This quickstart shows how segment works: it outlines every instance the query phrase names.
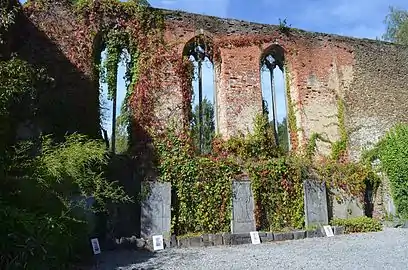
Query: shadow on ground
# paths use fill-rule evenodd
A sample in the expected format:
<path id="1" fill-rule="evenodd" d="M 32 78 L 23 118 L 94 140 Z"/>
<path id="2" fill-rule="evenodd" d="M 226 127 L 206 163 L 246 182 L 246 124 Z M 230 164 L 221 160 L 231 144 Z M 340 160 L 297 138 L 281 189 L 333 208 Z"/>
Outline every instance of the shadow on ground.
<path id="1" fill-rule="evenodd" d="M 175 253 L 169 250 L 165 250 L 157 252 L 142 251 L 128 250 L 117 250 L 102 253 L 98 256 L 95 256 L 93 261 L 87 267 L 77 268 L 75 269 L 86 270 L 145 270 L 158 269 L 165 265 L 170 261 L 176 262 L 182 260 L 182 254 Z"/>

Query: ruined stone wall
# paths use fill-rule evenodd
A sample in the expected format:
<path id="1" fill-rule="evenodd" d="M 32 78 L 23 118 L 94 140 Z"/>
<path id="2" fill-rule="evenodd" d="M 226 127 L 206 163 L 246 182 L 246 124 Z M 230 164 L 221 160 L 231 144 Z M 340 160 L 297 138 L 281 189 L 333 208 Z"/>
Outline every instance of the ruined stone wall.
<path id="1" fill-rule="evenodd" d="M 276 26 L 190 14 L 181 12 L 165 11 L 167 27 L 167 40 L 175 40 L 184 45 L 193 37 L 202 34 L 211 38 L 220 57 L 213 63 L 219 66 L 216 85 L 217 107 L 219 132 L 225 137 L 241 132 L 251 130 L 253 118 L 262 108 L 262 96 L 260 80 L 260 58 L 265 49 L 272 44 L 276 44 L 284 48 L 287 77 L 288 95 L 294 107 L 298 132 L 293 138 L 297 138 L 300 144 L 306 143 L 313 133 L 319 133 L 333 142 L 340 139 L 341 129 L 345 129 L 350 136 L 350 159 L 357 159 L 367 143 L 374 142 L 395 123 L 408 120 L 404 112 L 408 104 L 408 65 L 403 64 L 408 61 L 408 48 L 374 40 L 358 39 L 326 34 L 306 32 L 293 29 L 286 35 Z M 326 142 L 318 142 L 318 151 L 322 154 L 330 153 L 330 144 Z M 345 111 L 340 113 L 338 103 L 344 101 Z M 339 117 L 344 117 L 345 127 L 339 127 Z"/>
<path id="2" fill-rule="evenodd" d="M 45 8 L 39 3 L 34 3 L 24 8 L 24 14 L 19 15 L 16 27 L 19 31 L 14 32 L 13 44 L 13 51 L 17 52 L 20 57 L 37 67 L 46 69 L 48 74 L 54 79 L 54 86 L 52 91 L 40 93 L 40 104 L 41 108 L 40 115 L 41 123 L 38 123 L 42 132 L 63 135 L 67 133 L 80 132 L 95 137 L 100 137 L 100 124 L 99 91 L 98 78 L 94 78 L 94 60 L 95 32 L 85 21 L 81 20 L 69 10 L 62 1 L 57 1 Z"/>
<path id="3" fill-rule="evenodd" d="M 338 101 L 344 100 L 346 129 L 350 135 L 350 155 L 352 159 L 358 158 L 363 146 L 369 142 L 375 140 L 396 122 L 408 120 L 405 111 L 408 105 L 408 49 L 400 46 L 372 40 L 355 39 L 333 35 L 306 32 L 294 29 L 285 34 L 276 26 L 191 14 L 177 11 L 163 11 L 165 18 L 165 41 L 173 48 L 173 52 L 181 58 L 186 44 L 197 35 L 203 34 L 212 40 L 215 54 L 214 61 L 216 80 L 216 109 L 218 130 L 225 139 L 239 132 L 246 133 L 252 129 L 254 116 L 262 110 L 262 95 L 260 77 L 260 58 L 265 49 L 274 44 L 281 46 L 284 50 L 288 96 L 293 106 L 297 129 L 291 137 L 292 144 L 304 144 L 315 133 L 319 133 L 332 141 L 338 140 L 340 136 Z M 65 9 L 60 7 L 56 10 L 36 11 L 27 10 L 27 24 L 49 41 L 45 42 L 37 36 L 29 35 L 24 38 L 38 42 L 22 45 L 21 51 L 26 52 L 27 57 L 36 58 L 33 61 L 53 71 L 59 80 L 58 88 L 70 90 L 63 93 L 76 93 L 74 99 L 60 95 L 58 102 L 70 100 L 70 104 L 78 108 L 76 117 L 87 115 L 77 126 L 81 129 L 87 129 L 86 121 L 93 121 L 92 125 L 98 124 L 97 83 L 92 75 L 93 50 L 95 41 L 91 39 L 84 48 L 76 48 L 75 40 L 97 36 L 92 29 L 76 19 Z M 166 67 L 166 79 L 163 83 L 169 96 L 162 97 L 156 114 L 165 120 L 171 114 L 180 114 L 183 102 L 176 67 L 168 63 Z M 62 66 L 54 59 L 34 57 L 42 51 L 52 50 L 71 66 Z M 327 155 L 330 151 L 330 143 L 318 142 L 318 152 Z M 89 58 L 77 58 L 74 50 L 87 50 Z M 50 12 L 57 12 L 52 16 L 48 16 Z M 61 31 L 54 31 L 56 27 Z"/>
<path id="4" fill-rule="evenodd" d="M 407 63 L 408 55 L 408 48 L 406 47 L 382 43 L 370 42 L 356 44 L 354 47 L 355 63 L 353 67 L 353 80 L 351 86 L 346 93 L 345 97 L 347 112 L 346 122 L 350 135 L 350 153 L 352 158 L 355 159 L 359 157 L 362 147 L 368 147 L 377 141 L 384 132 L 399 122 L 408 122 L 408 116 L 405 112 L 408 107 L 407 99 L 408 97 L 408 67 Z"/>

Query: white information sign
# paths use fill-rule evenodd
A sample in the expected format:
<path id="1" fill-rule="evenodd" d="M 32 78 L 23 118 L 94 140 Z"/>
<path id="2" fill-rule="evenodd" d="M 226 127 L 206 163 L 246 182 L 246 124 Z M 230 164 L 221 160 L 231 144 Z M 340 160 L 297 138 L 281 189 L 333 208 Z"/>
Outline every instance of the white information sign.
<path id="1" fill-rule="evenodd" d="M 323 226 L 324 229 L 327 237 L 332 237 L 334 236 L 332 228 L 330 225 L 325 225 L 327 226 Z"/>
<path id="2" fill-rule="evenodd" d="M 163 250 L 164 248 L 164 244 L 163 235 L 156 235 L 152 237 L 153 241 L 153 248 L 155 251 L 158 250 Z"/>
<path id="3" fill-rule="evenodd" d="M 258 244 L 262 243 L 260 241 L 259 233 L 256 231 L 252 232 L 250 232 L 250 233 L 252 244 Z"/>
<path id="4" fill-rule="evenodd" d="M 97 238 L 93 238 L 92 240 L 91 238 L 91 243 L 93 250 L 94 255 L 100 254 L 101 252 L 98 239 Z"/>

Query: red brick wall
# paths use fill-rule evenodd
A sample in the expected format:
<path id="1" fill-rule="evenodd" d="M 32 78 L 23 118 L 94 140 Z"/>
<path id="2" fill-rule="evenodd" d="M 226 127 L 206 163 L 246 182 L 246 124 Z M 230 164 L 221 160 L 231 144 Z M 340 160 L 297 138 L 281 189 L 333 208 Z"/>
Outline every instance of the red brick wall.
<path id="1" fill-rule="evenodd" d="M 350 138 L 350 156 L 357 158 L 362 148 L 367 142 L 374 141 L 394 123 L 408 120 L 404 110 L 408 107 L 408 64 L 408 48 L 377 41 L 358 39 L 291 29 L 289 33 L 284 33 L 276 26 L 205 16 L 174 11 L 163 11 L 165 18 L 165 39 L 173 57 L 182 57 L 183 50 L 188 41 L 201 33 L 211 38 L 217 57 L 213 57 L 216 71 L 216 86 L 218 130 L 226 138 L 239 132 L 247 132 L 252 129 L 253 119 L 262 107 L 262 94 L 260 82 L 260 58 L 264 50 L 272 44 L 279 44 L 285 51 L 286 70 L 288 74 L 288 97 L 293 103 L 298 131 L 291 136 L 303 145 L 314 132 L 320 133 L 332 141 L 339 139 L 338 112 L 337 100 L 341 97 L 346 103 L 345 119 Z M 97 26 L 87 26 L 57 2 L 53 8 L 46 10 L 26 10 L 29 25 L 39 33 L 26 37 L 34 41 L 21 46 L 21 51 L 35 62 L 55 71 L 56 77 L 60 78 L 60 91 L 69 89 L 65 93 L 75 93 L 74 106 L 78 107 L 77 118 L 81 120 L 73 128 L 88 129 L 86 122 L 96 122 L 99 115 L 97 103 L 97 83 L 92 76 L 92 51 L 95 41 L 91 38 L 97 34 Z M 180 79 L 175 65 L 169 61 L 164 66 L 163 91 L 158 99 L 155 114 L 163 121 L 185 117 L 184 113 Z M 330 144 L 319 142 L 317 150 L 326 155 L 330 150 Z M 65 65 L 71 64 L 71 71 L 58 65 L 59 60 L 48 56 L 52 54 L 60 56 Z M 75 40 L 89 38 L 83 47 L 77 48 Z M 35 57 L 40 50 L 47 51 L 51 46 L 53 50 L 43 57 Z M 94 123 L 92 129 L 98 128 Z"/>
<path id="2" fill-rule="evenodd" d="M 167 40 L 180 44 L 180 48 L 193 37 L 202 33 L 212 38 L 220 57 L 215 64 L 217 72 L 216 86 L 219 132 L 226 138 L 238 132 L 247 132 L 251 130 L 253 117 L 262 109 L 259 62 L 263 51 L 272 44 L 277 44 L 284 49 L 289 92 L 287 96 L 292 101 L 296 118 L 297 134 L 292 134 L 291 139 L 293 144 L 305 144 L 313 133 L 319 133 L 333 142 L 340 138 L 340 129 L 343 128 L 348 132 L 351 142 L 349 150 L 352 160 L 358 157 L 366 143 L 375 141 L 395 122 L 408 120 L 401 109 L 398 117 L 394 105 L 389 98 L 386 104 L 380 101 L 384 88 L 390 89 L 386 96 L 399 96 L 398 109 L 407 106 L 408 91 L 403 91 L 403 84 L 408 85 L 408 78 L 396 74 L 402 74 L 403 69 L 408 74 L 408 67 L 402 63 L 408 59 L 408 49 L 378 41 L 307 32 L 291 28 L 289 34 L 282 33 L 277 26 L 210 17 L 180 12 L 164 11 L 166 18 L 166 34 Z M 338 120 L 339 116 L 338 100 L 344 101 L 346 106 L 343 116 L 346 123 L 346 127 L 339 127 Z M 331 151 L 331 143 L 318 142 L 318 153 L 327 154 Z M 382 59 L 386 58 L 389 53 L 393 57 L 393 61 L 383 61 L 385 67 L 378 68 Z M 370 105 L 365 111 L 363 101 L 366 96 L 371 96 Z M 387 70 L 395 80 L 388 80 L 384 75 Z M 374 112 L 379 112 L 381 116 L 376 124 Z M 368 117 L 358 117 L 366 113 Z M 383 78 L 381 82 L 377 81 L 379 77 Z"/>

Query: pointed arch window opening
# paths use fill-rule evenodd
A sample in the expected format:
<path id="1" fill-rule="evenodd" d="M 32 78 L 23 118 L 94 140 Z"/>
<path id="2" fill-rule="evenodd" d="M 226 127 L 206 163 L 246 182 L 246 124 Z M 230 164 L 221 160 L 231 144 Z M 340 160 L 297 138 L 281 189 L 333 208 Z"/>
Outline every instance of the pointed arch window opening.
<path id="1" fill-rule="evenodd" d="M 99 78 L 100 92 L 99 99 L 101 115 L 101 126 L 103 138 L 108 149 L 113 153 L 121 153 L 125 151 L 129 142 L 128 141 L 129 134 L 128 133 L 128 129 L 125 125 L 130 124 L 125 120 L 126 115 L 121 115 L 125 113 L 124 107 L 126 100 L 126 89 L 128 88 L 130 83 L 126 75 L 126 70 L 131 60 L 131 56 L 126 48 L 121 50 L 121 53 L 117 68 L 116 79 L 116 87 L 110 98 L 109 97 L 105 71 L 101 69 Z M 107 54 L 107 50 L 105 47 L 101 52 L 100 56 L 101 62 L 106 61 Z M 120 149 L 117 148 L 119 142 Z"/>
<path id="2" fill-rule="evenodd" d="M 215 110 L 216 106 L 215 79 L 215 72 L 212 57 L 212 46 L 207 44 L 205 37 L 199 35 L 194 41 L 187 45 L 184 53 L 194 65 L 194 74 L 193 79 L 196 83 L 193 87 L 192 109 L 193 115 L 197 118 L 195 122 L 191 123 L 193 128 L 198 126 L 198 131 L 197 146 L 199 154 L 208 154 L 211 150 L 211 141 L 215 131 L 216 121 Z M 206 90 L 212 92 L 212 98 L 208 99 L 205 95 Z M 198 99 L 196 103 L 196 94 L 198 94 Z M 212 78 L 206 76 L 212 74 Z M 211 89 L 205 89 L 204 87 L 207 87 Z M 211 106 L 207 103 L 210 102 Z"/>
<path id="3" fill-rule="evenodd" d="M 289 135 L 287 124 L 287 98 L 285 76 L 285 71 L 283 49 L 280 47 L 275 45 L 268 49 L 261 59 L 261 73 L 262 89 L 263 113 L 268 115 L 268 119 L 273 127 L 274 132 L 275 144 L 280 146 L 286 150 L 290 150 Z"/>

